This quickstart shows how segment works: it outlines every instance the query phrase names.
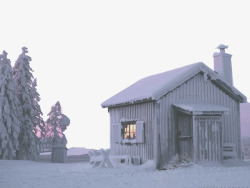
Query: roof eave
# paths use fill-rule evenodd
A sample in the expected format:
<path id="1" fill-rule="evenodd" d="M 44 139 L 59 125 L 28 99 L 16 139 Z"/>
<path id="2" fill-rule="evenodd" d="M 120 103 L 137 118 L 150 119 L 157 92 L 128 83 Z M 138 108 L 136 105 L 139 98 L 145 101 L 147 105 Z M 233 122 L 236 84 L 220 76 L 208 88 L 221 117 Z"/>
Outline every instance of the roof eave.
<path id="1" fill-rule="evenodd" d="M 241 103 L 246 103 L 247 101 L 247 97 L 244 95 L 239 91 L 235 88 L 231 89 L 233 88 L 231 87 L 226 83 L 224 82 L 220 79 L 216 79 L 211 81 L 220 88 L 230 96 L 236 100 Z"/>
<path id="2" fill-rule="evenodd" d="M 103 109 L 104 108 L 113 108 L 118 107 L 131 105 L 143 103 L 155 101 L 154 99 L 150 98 L 146 98 L 144 99 L 138 100 L 121 103 L 113 104 L 105 104 L 107 105 L 103 104 L 101 105 Z"/>

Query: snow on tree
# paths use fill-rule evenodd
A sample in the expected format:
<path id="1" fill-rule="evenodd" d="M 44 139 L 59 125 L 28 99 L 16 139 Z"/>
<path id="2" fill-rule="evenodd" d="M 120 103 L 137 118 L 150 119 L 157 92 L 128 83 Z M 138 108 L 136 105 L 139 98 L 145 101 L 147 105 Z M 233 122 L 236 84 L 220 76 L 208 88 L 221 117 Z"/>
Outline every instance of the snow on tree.
<path id="1" fill-rule="evenodd" d="M 53 138 L 51 132 L 53 132 L 52 126 L 48 125 L 45 121 L 44 124 L 45 124 L 44 129 L 44 133 L 45 131 L 44 137 L 41 137 L 40 139 L 42 147 L 42 149 L 40 150 L 45 151 L 50 151 L 52 148 L 52 144 L 53 146 L 52 142 Z"/>
<path id="2" fill-rule="evenodd" d="M 12 159 L 16 156 L 16 152 L 18 149 L 18 138 L 20 130 L 19 111 L 14 82 L 12 69 L 9 58 L 8 60 L 7 57 L 7 52 L 3 51 L 3 53 L 0 57 L 0 159 Z"/>
<path id="3" fill-rule="evenodd" d="M 18 159 L 22 159 L 37 160 L 39 153 L 37 143 L 36 132 L 37 122 L 40 122 L 40 115 L 38 115 L 40 112 L 40 108 L 37 107 L 38 101 L 38 96 L 40 95 L 35 94 L 34 89 L 32 85 L 34 79 L 32 74 L 33 70 L 30 67 L 30 62 L 32 58 L 25 54 L 28 53 L 27 48 L 23 46 L 22 50 L 22 54 L 20 54 L 14 66 L 13 71 L 16 89 L 17 97 L 19 101 L 19 105 L 21 113 L 21 124 L 19 138 L 19 144 Z"/>
<path id="4" fill-rule="evenodd" d="M 31 94 L 31 98 L 34 99 L 30 102 L 32 102 L 32 106 L 34 110 L 34 114 L 32 118 L 33 119 L 33 123 L 35 126 L 34 130 L 32 131 L 35 133 L 36 137 L 36 144 L 39 148 L 39 150 L 42 150 L 42 146 L 43 147 L 40 139 L 45 137 L 45 125 L 44 121 L 42 117 L 43 114 L 40 107 L 39 103 L 41 99 L 39 93 L 38 93 L 36 88 L 37 84 L 37 79 L 34 79 L 32 83 L 32 86 L 30 94 Z"/>
<path id="5" fill-rule="evenodd" d="M 49 117 L 47 121 L 46 122 L 48 132 L 47 133 L 47 137 L 53 138 L 52 139 L 52 145 L 65 145 L 67 144 L 67 140 L 63 132 L 66 130 L 67 126 L 69 126 L 70 122 L 70 119 L 65 115 L 62 112 L 61 106 L 59 100 L 55 105 L 51 107 L 51 110 L 48 115 Z"/>

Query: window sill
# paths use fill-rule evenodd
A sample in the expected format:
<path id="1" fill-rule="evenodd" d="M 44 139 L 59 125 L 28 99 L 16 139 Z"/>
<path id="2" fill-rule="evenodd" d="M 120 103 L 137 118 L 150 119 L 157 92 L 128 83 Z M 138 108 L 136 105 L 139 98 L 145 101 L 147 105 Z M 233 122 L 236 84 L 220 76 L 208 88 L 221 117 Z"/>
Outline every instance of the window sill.
<path id="1" fill-rule="evenodd" d="M 136 144 L 136 139 L 123 139 L 122 142 L 124 144 Z"/>

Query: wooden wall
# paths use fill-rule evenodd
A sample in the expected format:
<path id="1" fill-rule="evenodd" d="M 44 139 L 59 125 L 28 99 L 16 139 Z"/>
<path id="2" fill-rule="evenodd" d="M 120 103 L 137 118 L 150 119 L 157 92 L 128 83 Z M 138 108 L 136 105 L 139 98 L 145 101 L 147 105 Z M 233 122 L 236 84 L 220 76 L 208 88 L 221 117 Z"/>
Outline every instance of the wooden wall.
<path id="1" fill-rule="evenodd" d="M 144 103 L 131 105 L 119 107 L 109 109 L 110 117 L 111 130 L 110 134 L 111 136 L 110 141 L 111 151 L 111 155 L 121 155 L 140 156 L 143 164 L 145 162 L 148 160 L 152 160 L 153 158 L 153 149 L 154 129 L 154 125 L 153 127 L 155 114 L 154 111 L 154 102 L 146 102 L 148 103 Z M 122 118 L 129 119 L 136 119 L 139 121 L 144 121 L 145 138 L 143 144 L 126 144 L 114 143 L 112 137 L 112 124 L 118 123 L 120 122 Z"/>
<path id="2" fill-rule="evenodd" d="M 177 153 L 177 145 L 176 140 L 177 132 L 175 124 L 176 119 L 174 110 L 171 104 L 182 103 L 202 103 L 219 105 L 231 109 L 231 111 L 227 114 L 223 115 L 222 120 L 222 143 L 235 143 L 238 156 L 239 158 L 241 154 L 240 118 L 239 103 L 233 99 L 209 80 L 205 79 L 203 73 L 199 73 L 180 86 L 165 95 L 160 100 L 145 103 L 109 108 L 110 117 L 111 137 L 110 141 L 111 151 L 111 155 L 121 155 L 140 156 L 143 163 L 154 158 L 159 158 L 162 162 L 164 164 L 168 163 Z M 129 119 L 137 119 L 145 122 L 145 140 L 144 144 L 131 144 L 131 145 L 115 143 L 112 140 L 112 124 L 119 123 L 122 118 Z"/>
<path id="3" fill-rule="evenodd" d="M 158 128 L 158 137 L 160 134 L 160 155 L 162 158 L 164 164 L 168 163 L 177 152 L 177 147 L 176 138 L 177 132 L 175 124 L 175 114 L 171 104 L 182 103 L 201 103 L 213 104 L 223 106 L 232 110 L 227 114 L 222 116 L 222 143 L 235 143 L 237 148 L 236 148 L 239 158 L 241 154 L 240 149 L 241 142 L 240 129 L 240 118 L 239 103 L 234 100 L 228 95 L 226 94 L 219 88 L 210 80 L 204 79 L 204 75 L 200 73 L 195 76 L 177 88 L 167 94 L 161 98 L 158 102 L 158 108 L 159 114 L 157 118 L 159 119 Z"/>

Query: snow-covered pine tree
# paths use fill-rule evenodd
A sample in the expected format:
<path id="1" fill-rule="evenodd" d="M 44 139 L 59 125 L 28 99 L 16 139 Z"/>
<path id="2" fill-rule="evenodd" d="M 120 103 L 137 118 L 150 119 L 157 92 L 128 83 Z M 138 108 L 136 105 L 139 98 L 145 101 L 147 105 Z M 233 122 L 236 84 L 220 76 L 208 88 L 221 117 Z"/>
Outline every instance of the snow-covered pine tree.
<path id="1" fill-rule="evenodd" d="M 43 147 L 42 150 L 45 151 L 50 150 L 52 149 L 53 141 L 52 143 L 53 138 L 52 136 L 54 135 L 50 134 L 53 132 L 52 126 L 48 124 L 46 123 L 48 122 L 44 122 L 45 124 L 45 133 L 44 137 L 41 138 L 41 142 Z"/>
<path id="2" fill-rule="evenodd" d="M 49 117 L 47 121 L 46 122 L 49 132 L 48 135 L 53 138 L 52 141 L 52 145 L 65 145 L 67 144 L 67 140 L 63 132 L 65 131 L 67 127 L 70 123 L 70 120 L 66 115 L 62 114 L 62 111 L 61 106 L 59 100 L 55 105 L 51 107 L 51 110 L 48 115 Z"/>
<path id="3" fill-rule="evenodd" d="M 42 150 L 43 146 L 42 145 L 41 139 L 45 137 L 45 125 L 44 121 L 42 117 L 43 114 L 40 107 L 39 103 L 41 99 L 39 93 L 38 93 L 36 88 L 37 86 L 37 79 L 34 79 L 32 83 L 31 93 L 31 98 L 34 99 L 30 102 L 32 102 L 32 106 L 34 110 L 34 116 L 32 117 L 33 121 L 33 123 L 35 126 L 34 130 L 33 130 L 36 136 L 35 139 L 37 147 L 38 145 L 38 150 Z"/>
<path id="4" fill-rule="evenodd" d="M 34 118 L 36 113 L 33 107 L 32 86 L 33 76 L 32 74 L 33 70 L 31 69 L 29 64 L 32 58 L 25 54 L 28 53 L 27 48 L 23 46 L 22 50 L 22 54 L 20 54 L 14 66 L 13 70 L 15 85 L 16 87 L 17 97 L 19 101 L 19 105 L 21 114 L 21 124 L 19 138 L 19 142 L 18 159 L 37 160 L 39 153 L 38 148 L 36 144 L 36 136 L 34 130 L 36 126 L 34 122 Z"/>
<path id="5" fill-rule="evenodd" d="M 18 149 L 18 138 L 20 130 L 20 127 L 18 101 L 16 95 L 12 69 L 9 58 L 8 60 L 7 57 L 7 52 L 3 51 L 3 53 L 0 57 L 0 159 L 12 159 L 16 156 L 16 152 Z"/>

